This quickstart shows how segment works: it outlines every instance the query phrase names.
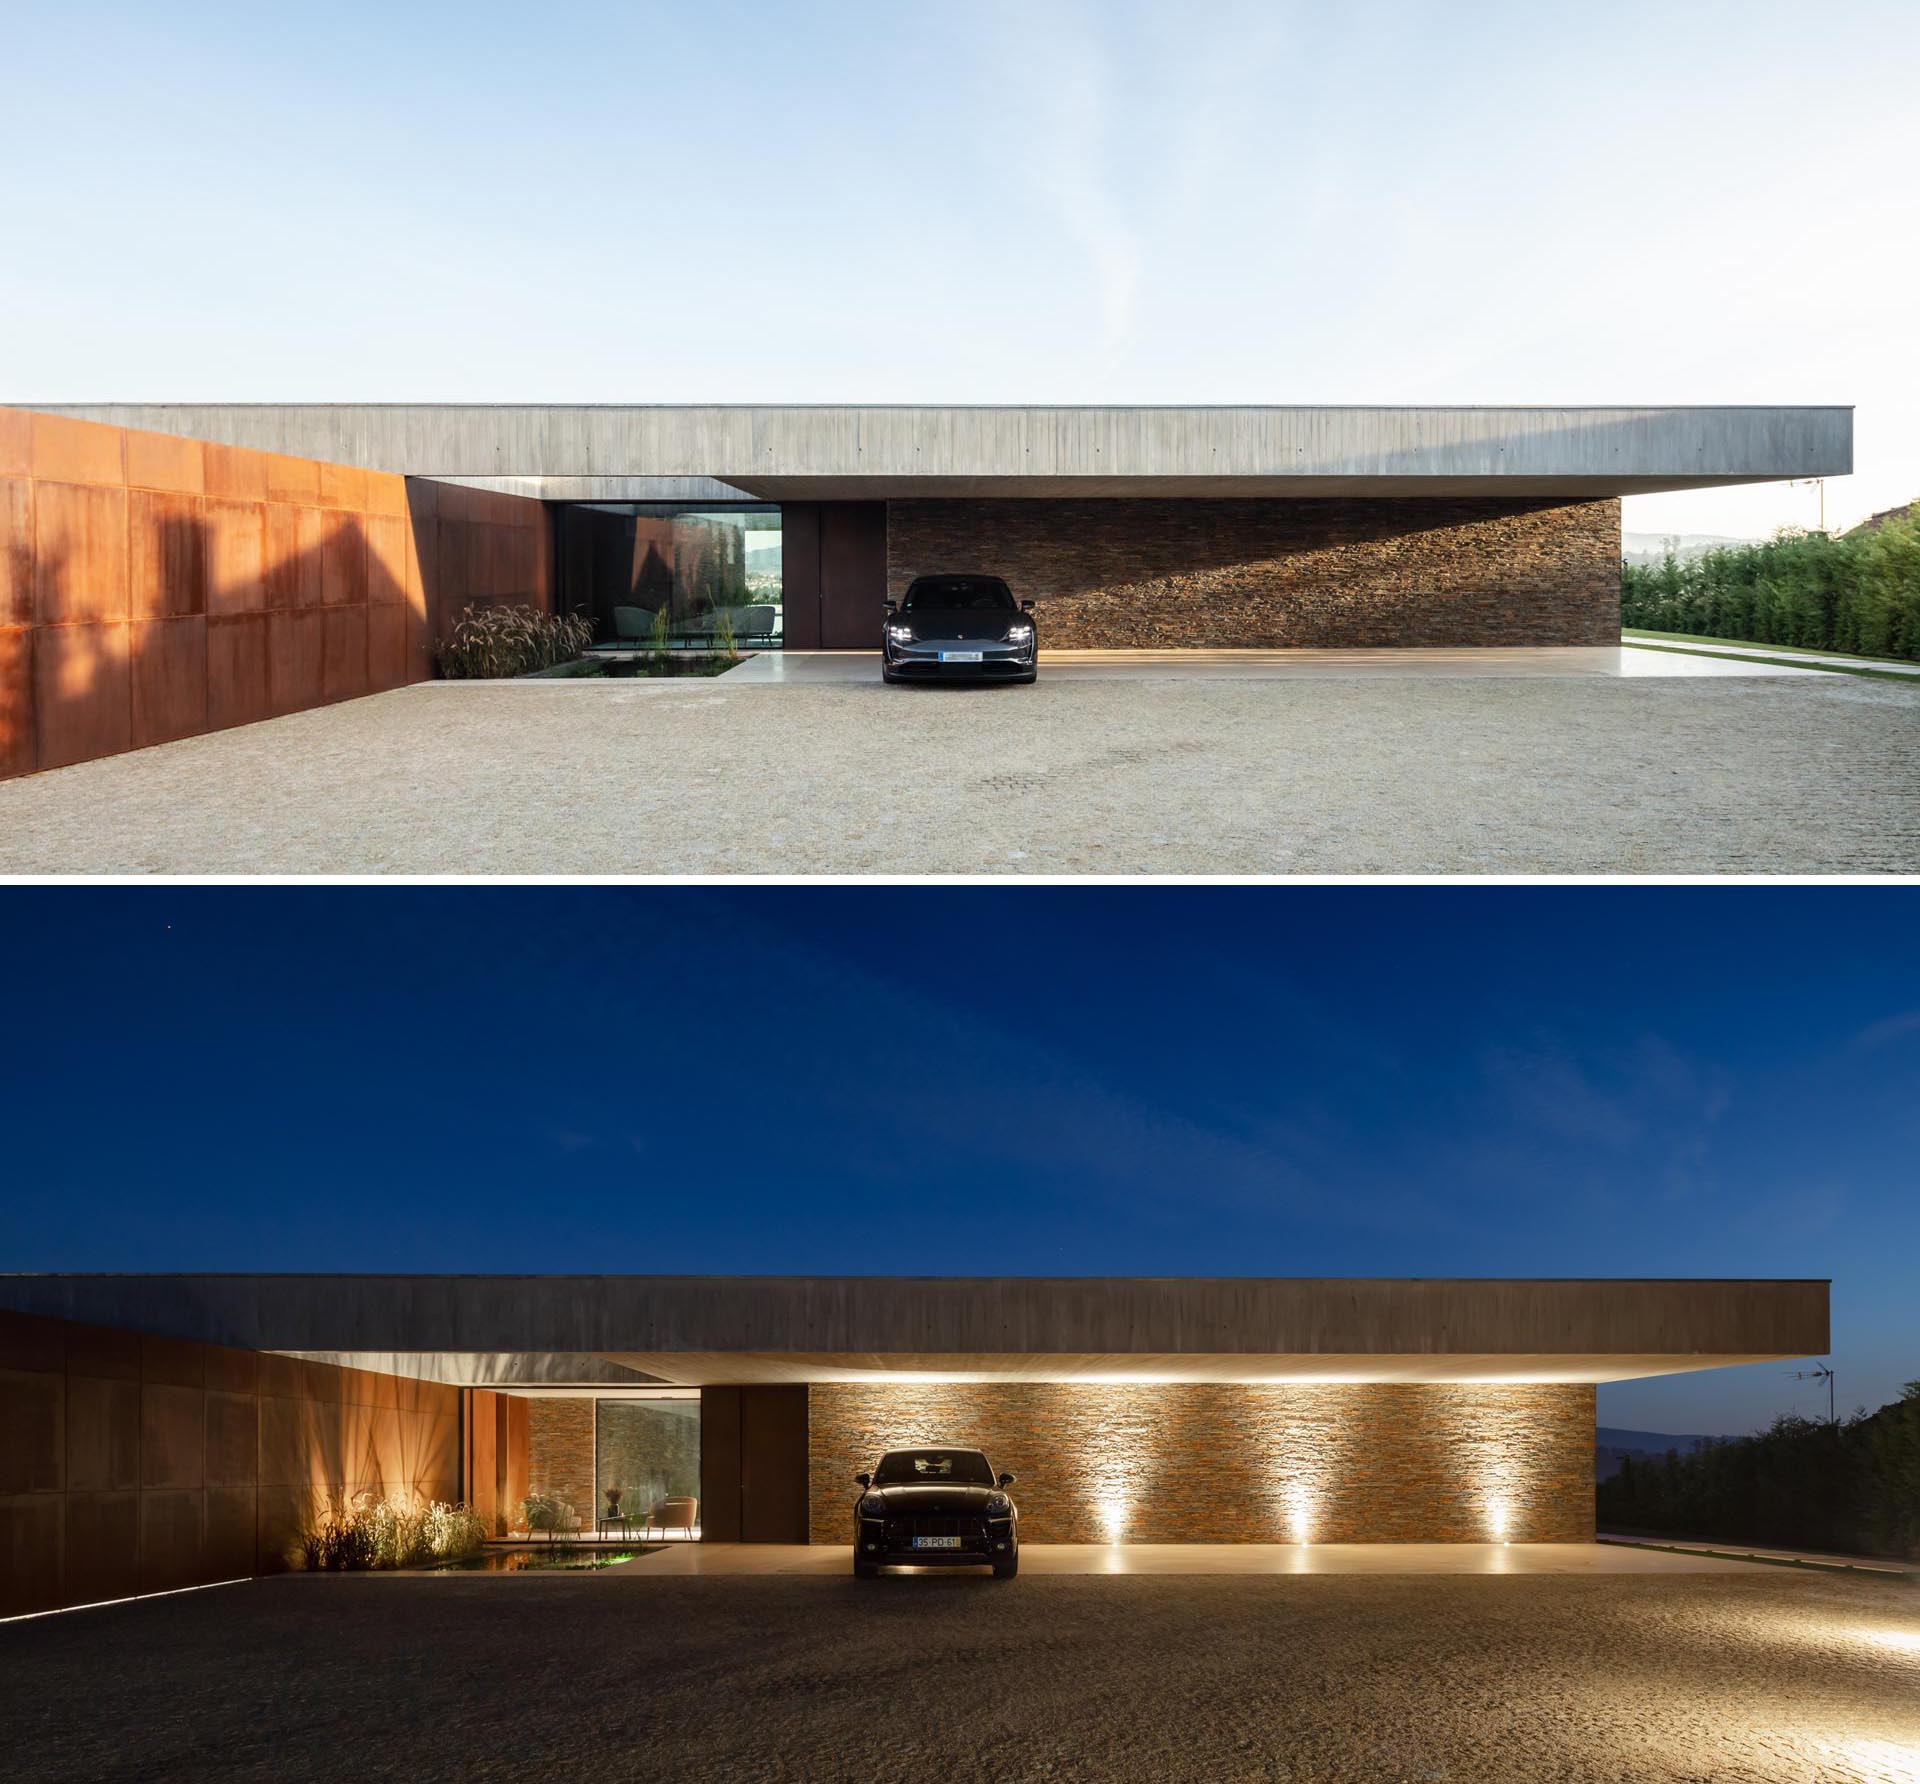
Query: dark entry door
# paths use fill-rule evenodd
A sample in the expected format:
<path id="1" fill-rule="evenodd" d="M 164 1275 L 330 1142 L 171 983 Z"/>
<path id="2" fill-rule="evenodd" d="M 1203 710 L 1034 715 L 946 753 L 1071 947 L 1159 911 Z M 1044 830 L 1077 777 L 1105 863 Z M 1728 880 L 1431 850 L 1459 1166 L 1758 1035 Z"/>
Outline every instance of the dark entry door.
<path id="1" fill-rule="evenodd" d="M 820 648 L 879 650 L 887 584 L 886 504 L 882 502 L 824 502 L 819 509 L 820 612 Z"/>
<path id="2" fill-rule="evenodd" d="M 806 1386 L 746 1387 L 741 1390 L 740 1484 L 741 1540 L 748 1542 L 805 1543 L 808 1539 L 808 1402 Z"/>

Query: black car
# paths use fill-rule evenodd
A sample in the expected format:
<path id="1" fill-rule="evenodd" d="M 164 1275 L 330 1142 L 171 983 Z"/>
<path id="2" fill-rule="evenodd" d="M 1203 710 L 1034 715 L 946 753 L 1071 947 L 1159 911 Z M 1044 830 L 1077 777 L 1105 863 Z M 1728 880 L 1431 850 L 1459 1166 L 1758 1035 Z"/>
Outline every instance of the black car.
<path id="1" fill-rule="evenodd" d="M 1012 1578 L 1018 1571 L 1017 1509 L 1005 1490 L 1016 1478 L 1009 1472 L 996 1477 L 982 1451 L 964 1448 L 923 1448 L 887 1452 L 873 1472 L 854 1476 L 864 1491 L 855 1506 L 855 1577 L 872 1579 L 885 1565 L 991 1566 L 996 1578 Z"/>
<path id="2" fill-rule="evenodd" d="M 882 640 L 883 677 L 888 683 L 912 680 L 993 680 L 1033 683 L 1037 675 L 1036 635 L 1031 601 L 1016 602 L 1006 582 L 992 575 L 950 574 L 917 577 L 898 604 L 888 598 Z"/>

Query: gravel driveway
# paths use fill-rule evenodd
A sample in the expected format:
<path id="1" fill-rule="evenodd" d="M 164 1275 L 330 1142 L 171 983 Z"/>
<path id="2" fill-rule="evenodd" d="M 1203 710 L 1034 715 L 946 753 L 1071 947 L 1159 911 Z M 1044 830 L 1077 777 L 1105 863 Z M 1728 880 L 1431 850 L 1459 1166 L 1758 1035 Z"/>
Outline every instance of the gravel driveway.
<path id="1" fill-rule="evenodd" d="M 1511 1781 L 1910 1780 L 1920 1769 L 1920 1650 L 1920 1598 L 1911 1587 L 1754 1569 L 1737 1575 L 1574 1577 L 1080 1577 L 899 1579 L 875 1586 L 794 1576 L 651 1580 L 618 1577 L 290 1578 L 0 1627 L 0 1696 L 8 1779 L 756 1779 L 971 1784 L 1005 1780 Z"/>
<path id="2" fill-rule="evenodd" d="M 417 687 L 0 785 L 0 873 L 1065 873 L 1920 872 L 1920 689 L 1835 675 L 1776 679 L 1043 680 L 1036 688 L 908 689 L 689 682 Z"/>

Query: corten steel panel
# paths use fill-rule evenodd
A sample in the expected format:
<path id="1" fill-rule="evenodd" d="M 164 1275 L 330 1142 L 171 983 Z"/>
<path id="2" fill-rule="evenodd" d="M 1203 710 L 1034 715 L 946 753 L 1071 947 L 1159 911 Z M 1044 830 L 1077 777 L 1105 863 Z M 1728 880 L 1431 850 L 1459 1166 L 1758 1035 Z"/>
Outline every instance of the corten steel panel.
<path id="1" fill-rule="evenodd" d="M 32 416 L 28 411 L 0 406 L 0 477 L 25 478 L 32 474 Z"/>
<path id="2" fill-rule="evenodd" d="M 325 533 L 322 555 L 322 600 L 326 606 L 365 605 L 367 586 L 366 542 L 363 528 L 358 514 L 323 513 Z"/>
<path id="3" fill-rule="evenodd" d="M 202 1562 L 202 1580 L 209 1582 L 247 1577 L 253 1574 L 257 1534 L 257 1490 L 251 1487 L 208 1488 L 205 1495 L 205 1544 Z"/>
<path id="4" fill-rule="evenodd" d="M 63 1335 L 66 1372 L 70 1375 L 137 1383 L 142 1380 L 142 1336 L 138 1333 L 98 1326 L 62 1322 L 57 1328 Z"/>
<path id="5" fill-rule="evenodd" d="M 126 481 L 129 487 L 197 495 L 205 492 L 205 446 L 200 442 L 174 435 L 129 430 L 124 439 Z"/>
<path id="6" fill-rule="evenodd" d="M 31 1373 L 60 1374 L 66 1366 L 68 1333 L 79 1329 L 62 1320 L 10 1309 L 0 1310 L 0 1369 Z"/>
<path id="7" fill-rule="evenodd" d="M 275 612 L 268 615 L 268 678 L 270 710 L 276 717 L 315 706 L 322 701 L 323 613 L 321 609 Z"/>
<path id="8" fill-rule="evenodd" d="M 269 500 L 317 504 L 320 498 L 320 465 L 312 459 L 271 453 L 265 465 L 266 495 Z"/>
<path id="9" fill-rule="evenodd" d="M 266 606 L 277 609 L 320 607 L 323 601 L 323 558 L 328 517 L 321 509 L 272 502 L 264 507 Z"/>
<path id="10" fill-rule="evenodd" d="M 404 517 L 408 511 L 406 480 L 403 475 L 370 471 L 367 475 L 367 512 L 372 515 Z"/>
<path id="11" fill-rule="evenodd" d="M 808 1389 L 804 1387 L 746 1387 L 741 1390 L 741 1463 L 740 1467 L 741 1541 L 802 1544 L 808 1540 Z"/>
<path id="12" fill-rule="evenodd" d="M 700 1397 L 701 1491 L 700 1521 L 704 1541 L 728 1542 L 741 1540 L 742 1389 L 736 1387 L 702 1388 Z"/>
<path id="13" fill-rule="evenodd" d="M 226 616 L 260 611 L 267 605 L 264 578 L 264 512 L 262 504 L 209 498 L 200 504 L 200 513 L 207 530 L 208 613 Z"/>
<path id="14" fill-rule="evenodd" d="M 35 702 L 38 768 L 47 769 L 129 749 L 131 732 L 130 644 L 128 624 L 43 626 L 34 637 Z"/>
<path id="15" fill-rule="evenodd" d="M 206 446 L 204 472 L 207 495 L 254 502 L 265 501 L 268 492 L 267 457 L 260 453 L 210 442 Z"/>
<path id="16" fill-rule="evenodd" d="M 32 420 L 33 475 L 37 479 L 72 484 L 123 485 L 125 473 L 124 436 L 120 429 L 36 412 Z"/>
<path id="17" fill-rule="evenodd" d="M 65 1494 L 37 1493 L 21 1495 L 0 1494 L 0 1618 L 54 1609 L 66 1602 L 63 1585 Z"/>
<path id="18" fill-rule="evenodd" d="M 401 605 L 406 599 L 408 528 L 404 516 L 378 514 L 365 516 L 361 523 L 366 541 L 367 571 L 366 601 L 371 605 Z"/>
<path id="19" fill-rule="evenodd" d="M 289 1399 L 304 1398 L 304 1363 L 300 1359 L 267 1352 L 259 1355 L 257 1390 L 261 1395 Z"/>
<path id="20" fill-rule="evenodd" d="M 144 1334 L 142 1340 L 142 1380 L 148 1383 L 180 1387 L 204 1388 L 206 1379 L 206 1356 L 211 1347 L 199 1341 L 156 1334 Z"/>
<path id="21" fill-rule="evenodd" d="M 257 1392 L 260 1378 L 259 1358 L 256 1353 L 228 1346 L 208 1345 L 202 1349 L 203 1381 L 208 1389 L 233 1394 L 253 1394 Z"/>
<path id="22" fill-rule="evenodd" d="M 824 649 L 878 649 L 887 591 L 887 509 L 885 503 L 826 503 L 820 510 L 820 647 Z"/>
<path id="23" fill-rule="evenodd" d="M 142 1387 L 141 1468 L 142 1488 L 201 1489 L 205 1480 L 205 1397 L 203 1389 L 149 1382 Z"/>
<path id="24" fill-rule="evenodd" d="M 166 1591 L 204 1583 L 205 1496 L 203 1490 L 144 1490 L 140 1495 L 141 1555 L 140 1590 L 144 1592 Z"/>
<path id="25" fill-rule="evenodd" d="M 128 547 L 128 495 L 124 489 L 38 481 L 35 487 L 35 616 L 40 625 L 125 621 L 129 612 Z"/>
<path id="26" fill-rule="evenodd" d="M 66 1484 L 69 1490 L 104 1491 L 129 1491 L 140 1487 L 141 1427 L 141 1387 L 137 1381 L 69 1375 L 66 1382 Z"/>
<path id="27" fill-rule="evenodd" d="M 368 506 L 368 473 L 361 468 L 322 461 L 318 465 L 318 499 L 323 506 L 363 513 Z"/>
<path id="28" fill-rule="evenodd" d="M 64 1603 L 82 1605 L 132 1596 L 139 1591 L 139 1544 L 140 1500 L 137 1491 L 72 1492 L 65 1499 Z"/>
<path id="29" fill-rule="evenodd" d="M 820 647 L 820 511 L 818 503 L 789 503 L 782 507 L 783 625 L 785 645 L 791 649 L 812 649 Z"/>
<path id="30" fill-rule="evenodd" d="M 299 1565 L 300 1535 L 331 1507 L 344 1503 L 343 1489 L 337 1483 L 331 1486 L 261 1486 L 257 1493 L 257 1527 L 255 1569 L 262 1574 L 282 1572 Z"/>
<path id="31" fill-rule="evenodd" d="M 0 627 L 25 626 L 35 622 L 32 484 L 23 477 L 0 478 Z"/>
<path id="32" fill-rule="evenodd" d="M 529 1493 L 529 1417 L 527 1401 L 522 1396 L 503 1396 L 505 1445 L 502 1467 L 504 1487 L 501 1503 L 505 1517 L 513 1517 Z"/>
<path id="33" fill-rule="evenodd" d="M 63 1487 L 65 1476 L 65 1400 L 63 1376 L 52 1372 L 0 1370 L 0 1493 L 57 1492 Z"/>
<path id="34" fill-rule="evenodd" d="M 135 489 L 128 496 L 129 559 L 129 612 L 136 620 L 204 615 L 207 605 L 207 528 L 198 499 L 180 494 Z"/>
<path id="35" fill-rule="evenodd" d="M 363 605 L 349 608 L 328 608 L 323 613 L 323 699 L 333 701 L 358 696 L 368 690 L 368 635 L 367 610 Z"/>
<path id="36" fill-rule="evenodd" d="M 268 616 L 264 613 L 210 617 L 207 631 L 208 729 L 218 729 L 260 721 L 270 715 L 268 676 Z"/>
<path id="37" fill-rule="evenodd" d="M 259 1402 L 260 1436 L 259 1485 L 312 1488 L 347 1480 L 344 1416 L 341 1406 L 307 1399 L 284 1399 L 264 1395 Z"/>
<path id="38" fill-rule="evenodd" d="M 488 1390 L 474 1390 L 467 1393 L 464 1420 L 466 1439 L 463 1475 L 464 1496 L 469 1506 L 491 1532 L 499 1533 L 502 1508 L 499 1489 L 498 1407 L 501 1396 Z"/>
<path id="39" fill-rule="evenodd" d="M 407 677 L 406 609 L 400 606 L 374 606 L 366 609 L 368 681 L 370 691 L 382 691 L 405 685 Z"/>
<path id="40" fill-rule="evenodd" d="M 259 1445 L 259 1400 L 254 1393 L 207 1390 L 205 1405 L 205 1483 L 210 1487 L 252 1486 L 257 1482 Z"/>
<path id="41" fill-rule="evenodd" d="M 37 765 L 34 671 L 34 632 L 27 627 L 0 628 L 0 778 L 31 772 Z"/>
<path id="42" fill-rule="evenodd" d="M 132 628 L 132 743 L 138 748 L 199 734 L 207 729 L 207 621 L 200 617 L 135 622 Z"/>

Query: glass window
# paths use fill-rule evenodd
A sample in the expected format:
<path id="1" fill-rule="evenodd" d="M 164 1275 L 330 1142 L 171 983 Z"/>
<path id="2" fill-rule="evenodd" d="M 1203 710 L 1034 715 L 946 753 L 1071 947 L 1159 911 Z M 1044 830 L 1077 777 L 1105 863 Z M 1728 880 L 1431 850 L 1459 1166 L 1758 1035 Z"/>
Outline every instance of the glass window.
<path id="1" fill-rule="evenodd" d="M 706 506 L 648 503 L 556 503 L 561 610 L 591 614 L 599 643 L 613 646 L 712 649 L 729 631 L 742 651 L 778 648 L 783 636 L 782 524 L 778 505 Z"/>
<path id="2" fill-rule="evenodd" d="M 699 1529 L 700 1461 L 700 1399 L 696 1396 L 654 1399 L 601 1399 L 596 1402 L 595 1451 L 598 1517 L 616 1511 L 632 1519 L 636 1532 L 648 1526 L 672 1538 L 694 1539 Z"/>
<path id="3" fill-rule="evenodd" d="M 1016 603 L 1006 583 L 997 578 L 970 576 L 919 577 L 908 588 L 903 602 L 904 611 L 994 611 L 1015 609 Z"/>

